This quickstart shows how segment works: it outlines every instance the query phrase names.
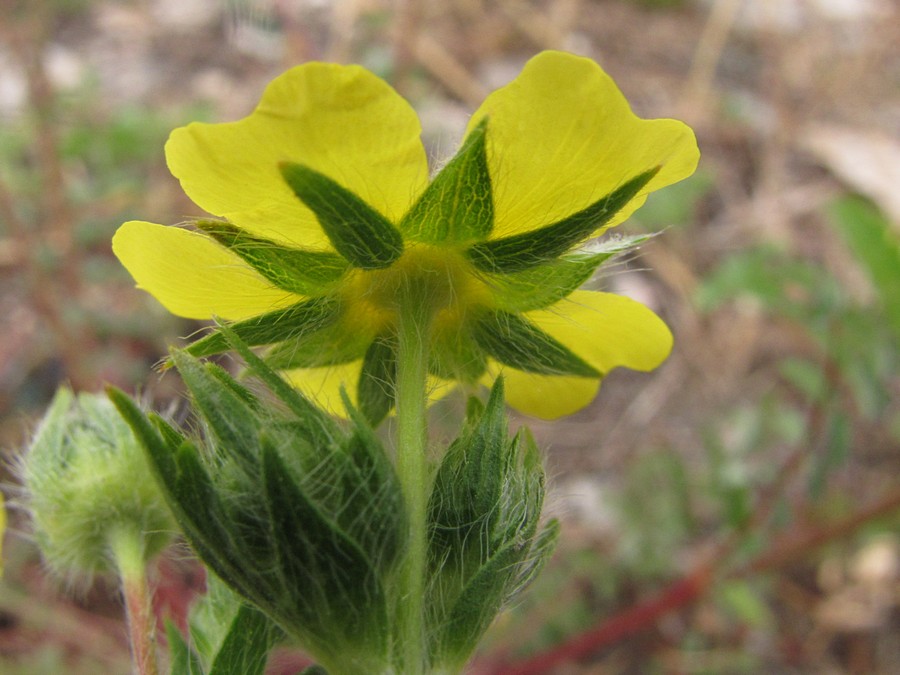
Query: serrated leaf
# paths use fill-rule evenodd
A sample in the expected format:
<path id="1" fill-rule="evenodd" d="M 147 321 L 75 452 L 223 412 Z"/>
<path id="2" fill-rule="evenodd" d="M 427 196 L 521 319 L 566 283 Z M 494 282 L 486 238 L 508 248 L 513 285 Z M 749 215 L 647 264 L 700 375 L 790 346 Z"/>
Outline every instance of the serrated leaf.
<path id="1" fill-rule="evenodd" d="M 446 618 L 446 622 L 436 636 L 433 650 L 438 664 L 456 665 L 464 663 L 477 645 L 480 638 L 502 608 L 510 593 L 510 584 L 516 577 L 517 567 L 520 562 L 523 551 L 521 542 L 511 542 L 484 563 L 468 580 Z"/>
<path id="2" fill-rule="evenodd" d="M 186 442 L 176 455 L 178 473 L 174 485 L 170 486 L 170 504 L 188 540 L 206 565 L 212 569 L 227 584 L 259 606 L 272 606 L 274 594 L 270 576 L 266 570 L 260 568 L 259 561 L 264 557 L 265 551 L 249 549 L 235 537 L 230 519 L 212 480 L 202 462 L 196 449 Z"/>
<path id="3" fill-rule="evenodd" d="M 255 608 L 245 605 L 238 611 L 213 662 L 209 675 L 262 675 L 265 669 L 269 653 L 277 638 L 279 632 L 267 617 Z"/>
<path id="4" fill-rule="evenodd" d="M 247 319 L 229 324 L 230 328 L 249 346 L 256 346 L 274 344 L 306 335 L 329 325 L 337 319 L 340 313 L 340 304 L 334 300 L 327 298 L 312 298 L 288 307 Z M 184 351 L 196 357 L 208 356 L 228 350 L 227 342 L 220 332 L 215 332 L 188 345 Z"/>
<path id="5" fill-rule="evenodd" d="M 224 524 L 226 520 L 211 481 L 201 463 L 196 449 L 186 440 L 177 448 L 170 447 L 130 397 L 114 387 L 108 387 L 107 393 L 144 448 L 149 464 L 176 519 L 190 542 L 200 556 L 220 577 L 252 599 L 261 599 L 261 591 L 257 589 L 258 577 L 247 582 L 242 569 L 257 570 L 252 560 L 241 559 Z M 264 589 L 266 584 L 260 584 L 259 588 Z"/>
<path id="6" fill-rule="evenodd" d="M 299 295 L 318 296 L 328 291 L 343 275 L 349 266 L 346 260 L 337 254 L 324 251 L 312 251 L 287 247 L 267 239 L 255 236 L 229 223 L 212 220 L 200 220 L 193 222 L 197 227 L 240 257 L 276 287 Z"/>
<path id="7" fill-rule="evenodd" d="M 408 238 L 427 243 L 438 244 L 446 242 L 462 243 L 484 240 L 493 229 L 494 215 L 492 190 L 486 155 L 487 118 L 484 118 L 467 136 L 460 150 L 433 180 L 417 202 L 399 224 L 399 228 Z"/>
<path id="8" fill-rule="evenodd" d="M 258 461 L 258 438 L 259 428 L 254 408 L 249 405 L 246 400 L 231 387 L 223 383 L 221 377 L 213 374 L 219 367 L 214 364 L 204 364 L 181 350 L 172 350 L 171 356 L 183 380 L 191 393 L 194 404 L 216 438 L 219 452 L 238 461 L 246 468 L 254 466 Z"/>
<path id="9" fill-rule="evenodd" d="M 295 388 L 291 386 L 260 358 L 248 346 L 231 327 L 220 323 L 218 327 L 221 334 L 230 348 L 235 350 L 244 360 L 251 372 L 269 387 L 272 392 L 295 414 L 299 423 L 311 436 L 311 441 L 325 447 L 339 436 L 339 428 L 332 418 L 311 402 Z"/>
<path id="10" fill-rule="evenodd" d="M 394 405 L 397 368 L 397 338 L 392 335 L 385 335 L 378 338 L 371 343 L 364 357 L 357 389 L 357 397 L 359 409 L 371 425 L 377 426 L 388 414 Z"/>
<path id="11" fill-rule="evenodd" d="M 472 334 L 479 346 L 489 355 L 502 364 L 527 372 L 539 374 L 566 375 L 589 377 L 602 377 L 599 372 L 554 338 L 520 316 L 507 312 L 498 311 L 485 314 L 471 323 Z"/>
<path id="12" fill-rule="evenodd" d="M 469 249 L 467 255 L 476 268 L 486 272 L 499 273 L 517 272 L 544 264 L 560 256 L 577 244 L 589 238 L 640 192 L 662 167 L 656 167 L 629 180 L 620 187 L 584 209 L 556 223 L 525 233 L 479 243 Z"/>
<path id="13" fill-rule="evenodd" d="M 304 165 L 284 161 L 279 167 L 284 179 L 295 194 L 314 214 L 337 252 L 354 266 L 363 269 L 381 269 L 389 266 L 403 254 L 403 240 L 399 231 L 382 215 L 355 194 L 321 173 Z"/>
<path id="14" fill-rule="evenodd" d="M 320 645 L 332 650 L 338 646 L 333 637 L 336 631 L 344 635 L 342 643 L 355 645 L 363 654 L 386 655 L 388 623 L 384 593 L 373 566 L 364 553 L 334 522 L 326 517 L 293 480 L 289 469 L 270 445 L 264 444 L 262 452 L 262 470 L 264 489 L 272 527 L 271 532 L 278 554 L 278 571 L 287 595 L 278 603 L 288 615 L 294 614 L 294 622 L 289 627 L 321 641 L 323 636 L 330 638 Z"/>

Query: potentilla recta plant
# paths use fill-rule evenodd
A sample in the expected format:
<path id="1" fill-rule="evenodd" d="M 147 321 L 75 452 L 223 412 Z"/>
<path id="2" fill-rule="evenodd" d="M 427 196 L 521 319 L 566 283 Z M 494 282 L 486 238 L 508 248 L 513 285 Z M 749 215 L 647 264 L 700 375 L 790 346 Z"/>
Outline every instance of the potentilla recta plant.
<path id="1" fill-rule="evenodd" d="M 121 226 L 113 240 L 114 252 L 142 288 L 178 316 L 215 321 L 208 333 L 171 353 L 166 365 L 176 367 L 190 392 L 194 420 L 181 428 L 114 389 L 109 395 L 132 430 L 180 530 L 211 573 L 213 592 L 197 606 L 188 635 L 169 630 L 172 673 L 262 672 L 268 650 L 281 640 L 299 643 L 328 673 L 452 673 L 461 671 L 496 614 L 536 575 L 552 551 L 559 525 L 541 518 L 545 487 L 540 453 L 527 429 L 509 434 L 504 409 L 507 404 L 525 414 L 552 420 L 581 409 L 593 399 L 604 376 L 616 366 L 651 371 L 668 356 L 673 342 L 669 330 L 654 313 L 633 299 L 580 288 L 605 264 L 647 237 L 597 237 L 627 219 L 653 191 L 690 176 L 699 158 L 694 135 L 681 121 L 637 118 L 612 80 L 591 59 L 546 51 L 530 60 L 515 80 L 491 94 L 473 114 L 458 152 L 438 170 L 430 172 L 415 112 L 388 84 L 361 67 L 309 62 L 274 79 L 251 116 L 231 124 L 190 124 L 173 132 L 165 148 L 169 167 L 188 196 L 209 215 L 174 227 L 133 220 Z M 429 439 L 428 405 L 457 390 L 470 397 L 456 437 L 449 445 Z M 229 350 L 247 366 L 237 378 L 207 358 Z M 375 431 L 390 416 L 392 434 Z"/>

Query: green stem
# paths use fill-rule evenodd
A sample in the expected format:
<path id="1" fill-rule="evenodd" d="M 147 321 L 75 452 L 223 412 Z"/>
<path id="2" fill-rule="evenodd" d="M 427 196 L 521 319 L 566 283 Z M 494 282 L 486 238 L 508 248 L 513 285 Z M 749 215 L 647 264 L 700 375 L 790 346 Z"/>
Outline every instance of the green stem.
<path id="1" fill-rule="evenodd" d="M 134 671 L 138 675 L 158 675 L 158 666 L 156 656 L 155 623 L 147 581 L 142 535 L 139 533 L 124 529 L 112 533 L 110 539 L 111 552 L 120 576 L 125 604 Z"/>
<path id="2" fill-rule="evenodd" d="M 426 414 L 427 343 L 428 317 L 418 310 L 418 303 L 409 302 L 400 310 L 396 399 L 398 434 L 396 466 L 404 494 L 409 520 L 409 531 L 407 551 L 401 573 L 397 612 L 398 632 L 397 654 L 402 660 L 399 671 L 411 675 L 424 672 L 426 665 L 424 619 L 425 572 L 427 561 L 427 533 L 426 514 L 430 485 L 430 479 L 426 454 L 427 431 Z"/>

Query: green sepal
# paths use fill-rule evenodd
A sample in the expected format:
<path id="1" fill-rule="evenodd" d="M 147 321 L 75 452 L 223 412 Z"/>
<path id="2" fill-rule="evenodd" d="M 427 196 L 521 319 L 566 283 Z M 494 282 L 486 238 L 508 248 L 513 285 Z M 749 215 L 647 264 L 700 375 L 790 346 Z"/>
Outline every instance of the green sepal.
<path id="1" fill-rule="evenodd" d="M 336 321 L 341 312 L 340 303 L 330 298 L 324 297 L 305 300 L 288 307 L 229 324 L 230 328 L 249 346 L 269 345 L 300 337 L 321 329 Z M 218 330 L 194 342 L 185 349 L 187 353 L 199 357 L 212 355 L 228 350 L 228 343 Z"/>
<path id="2" fill-rule="evenodd" d="M 263 442 L 262 457 L 263 488 L 271 525 L 270 533 L 277 553 L 277 573 L 285 592 L 279 603 L 284 613 L 294 619 L 288 626 L 302 631 L 301 635 L 327 653 L 339 652 L 350 647 L 369 658 L 386 656 L 388 638 L 387 607 L 383 589 L 371 561 L 359 547 L 335 522 L 324 514 L 293 479 L 291 469 L 285 464 L 272 444 Z M 326 608 L 330 610 L 327 615 L 320 611 Z"/>
<path id="3" fill-rule="evenodd" d="M 363 357 L 372 339 L 372 335 L 355 327 L 349 327 L 346 321 L 340 320 L 315 332 L 295 337 L 285 342 L 273 346 L 265 355 L 265 362 L 274 370 L 288 370 L 300 368 L 310 368 L 345 364 Z"/>
<path id="4" fill-rule="evenodd" d="M 325 251 L 314 251 L 287 247 L 270 240 L 255 236 L 229 223 L 213 220 L 197 220 L 194 225 L 240 257 L 276 287 L 300 295 L 317 296 L 329 291 L 348 269 L 348 262 L 338 254 Z"/>
<path id="5" fill-rule="evenodd" d="M 190 647 L 184 639 L 178 628 L 170 620 L 166 620 L 165 626 L 169 655 L 169 675 L 206 675 L 198 656 Z"/>
<path id="6" fill-rule="evenodd" d="M 448 380 L 470 383 L 475 383 L 483 376 L 487 368 L 487 362 L 485 354 L 468 331 L 459 329 L 458 325 L 453 325 L 450 330 L 436 332 L 433 336 L 433 346 L 429 360 L 429 373 L 438 377 Z"/>
<path id="7" fill-rule="evenodd" d="M 394 406 L 397 369 L 397 339 L 395 335 L 389 334 L 375 339 L 370 345 L 364 356 L 357 389 L 357 398 L 359 409 L 371 425 L 377 426 L 388 414 Z"/>
<path id="8" fill-rule="evenodd" d="M 262 675 L 265 669 L 269 653 L 281 633 L 265 615 L 255 608 L 248 605 L 242 605 L 238 611 L 213 662 L 209 675 Z"/>
<path id="9" fill-rule="evenodd" d="M 467 136 L 459 152 L 436 176 L 416 203 L 399 224 L 399 229 L 408 238 L 431 244 L 450 243 L 465 243 L 484 240 L 491 232 L 494 222 L 494 210 L 491 181 L 486 155 L 487 118 L 484 118 Z"/>
<path id="10" fill-rule="evenodd" d="M 584 209 L 558 222 L 525 233 L 474 244 L 466 253 L 476 269 L 493 273 L 508 273 L 521 271 L 544 264 L 558 257 L 591 236 L 637 195 L 658 172 L 661 167 L 656 167 L 633 178 L 615 190 Z"/>
<path id="11" fill-rule="evenodd" d="M 388 267 L 403 254 L 403 238 L 399 231 L 381 214 L 351 191 L 340 185 L 330 178 L 307 166 L 283 161 L 279 166 L 282 176 L 297 197 L 312 211 L 337 252 L 353 266 L 364 269 L 379 269 Z"/>
<path id="12" fill-rule="evenodd" d="M 587 363 L 558 341 L 519 315 L 501 311 L 495 311 L 484 314 L 472 322 L 470 329 L 475 340 L 484 351 L 500 363 L 526 372 L 549 375 L 570 375 L 586 377 L 601 377 L 601 373 Z"/>
<path id="13" fill-rule="evenodd" d="M 523 312 L 546 308 L 565 298 L 588 281 L 600 266 L 622 253 L 633 249 L 654 235 L 647 234 L 630 237 L 616 238 L 600 243 L 589 251 L 581 251 L 563 256 L 546 263 L 525 270 L 503 274 L 486 274 L 486 280 L 493 292 L 493 297 L 499 309 L 509 312 Z"/>

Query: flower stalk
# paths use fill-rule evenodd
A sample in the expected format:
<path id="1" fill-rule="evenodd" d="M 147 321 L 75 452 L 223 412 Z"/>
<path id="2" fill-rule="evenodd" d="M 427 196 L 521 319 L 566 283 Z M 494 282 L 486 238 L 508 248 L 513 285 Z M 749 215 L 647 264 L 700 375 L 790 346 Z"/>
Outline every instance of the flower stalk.
<path id="1" fill-rule="evenodd" d="M 419 304 L 410 299 L 402 304 L 399 313 L 398 357 L 396 383 L 397 433 L 396 466 L 409 517 L 407 550 L 400 577 L 400 588 L 404 590 L 397 597 L 398 647 L 402 652 L 403 672 L 418 673 L 425 663 L 423 619 L 427 554 L 427 533 L 426 512 L 431 483 L 427 454 L 426 399 L 428 352 L 427 336 L 429 319 Z"/>
<path id="2" fill-rule="evenodd" d="M 118 528 L 110 537 L 111 556 L 115 564 L 120 579 L 126 612 L 126 616 L 134 671 L 135 675 L 159 675 L 156 651 L 156 626 L 144 560 L 143 539 L 140 533 L 124 528 Z"/>

